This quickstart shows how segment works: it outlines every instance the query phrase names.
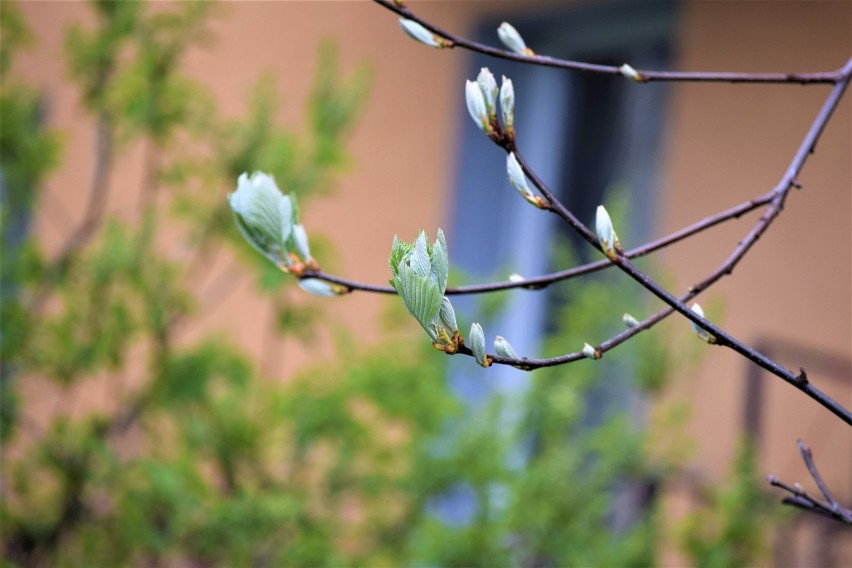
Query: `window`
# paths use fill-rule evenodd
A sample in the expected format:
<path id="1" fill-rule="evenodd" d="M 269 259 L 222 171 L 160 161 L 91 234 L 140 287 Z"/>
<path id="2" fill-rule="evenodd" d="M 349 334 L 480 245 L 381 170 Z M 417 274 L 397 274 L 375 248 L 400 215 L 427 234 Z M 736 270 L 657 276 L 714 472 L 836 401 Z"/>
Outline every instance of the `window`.
<path id="1" fill-rule="evenodd" d="M 465 77 L 474 78 L 481 67 L 488 66 L 499 80 L 502 74 L 513 79 L 516 93 L 516 127 L 520 149 L 539 174 L 574 212 L 589 224 L 607 188 L 624 187 L 631 214 L 629 233 L 621 235 L 628 242 L 640 242 L 651 235 L 654 222 L 657 170 L 665 106 L 665 83 L 637 85 L 610 77 L 519 64 L 473 54 Z M 528 277 L 554 270 L 547 247 L 568 234 L 553 216 L 526 205 L 510 187 L 505 176 L 505 155 L 476 129 L 460 101 L 457 163 L 450 226 L 452 238 L 451 264 L 478 281 L 506 278 L 510 269 Z M 553 13 L 544 12 L 510 20 L 537 51 L 558 57 L 618 65 L 627 62 L 637 68 L 664 69 L 668 62 L 677 4 L 668 2 L 644 2 L 565 7 Z M 548 306 L 559 299 L 554 292 L 512 291 L 499 317 L 483 323 L 487 334 L 501 329 L 520 354 L 538 355 L 539 341 L 548 327 Z M 461 398 L 471 404 L 479 404 L 494 393 L 523 389 L 525 373 L 503 366 L 490 369 L 486 376 L 466 361 L 452 361 L 451 382 Z M 494 44 L 501 17 L 483 22 L 475 36 L 481 42 Z M 462 314 L 480 314 L 476 304 L 482 300 L 466 296 L 452 300 Z M 581 258 L 586 254 L 584 248 L 576 247 Z"/>
<path id="2" fill-rule="evenodd" d="M 464 78 L 473 78 L 487 65 L 499 82 L 501 74 L 513 79 L 516 96 L 515 122 L 520 149 L 540 176 L 582 220 L 593 223 L 594 211 L 609 188 L 623 186 L 631 213 L 631 227 L 621 235 L 628 242 L 640 242 L 651 235 L 654 221 L 658 160 L 663 132 L 666 86 L 662 84 L 633 85 L 629 80 L 520 64 L 472 54 Z M 511 270 L 530 277 L 563 267 L 552 266 L 552 243 L 560 238 L 578 244 L 556 218 L 525 204 L 506 181 L 504 152 L 486 140 L 470 120 L 460 94 L 457 112 L 459 127 L 455 185 L 449 223 L 451 264 L 478 282 L 506 278 Z M 535 50 L 557 57 L 617 65 L 627 62 L 637 68 L 663 69 L 667 66 L 677 5 L 671 1 L 564 6 L 555 11 L 484 20 L 473 38 L 492 45 L 497 42 L 495 30 L 504 18 L 511 21 Z M 540 356 L 539 343 L 552 323 L 547 318 L 560 292 L 550 289 L 538 292 L 519 290 L 507 293 L 505 303 L 494 318 L 485 320 L 481 297 L 464 296 L 452 299 L 463 321 L 469 324 L 472 316 L 482 323 L 489 340 L 496 333 L 504 334 L 520 355 Z M 467 359 L 451 358 L 449 382 L 456 393 L 469 407 L 480 407 L 498 392 L 519 401 L 530 379 L 526 373 L 506 366 L 494 366 L 484 373 Z M 462 524 L 475 513 L 475 497 L 461 486 L 435 500 L 435 512 L 447 523 Z M 611 404 L 607 396 L 592 396 L 591 404 Z M 504 418 L 508 427 L 518 416 L 510 410 Z M 576 247 L 579 258 L 591 258 L 581 247 Z"/>

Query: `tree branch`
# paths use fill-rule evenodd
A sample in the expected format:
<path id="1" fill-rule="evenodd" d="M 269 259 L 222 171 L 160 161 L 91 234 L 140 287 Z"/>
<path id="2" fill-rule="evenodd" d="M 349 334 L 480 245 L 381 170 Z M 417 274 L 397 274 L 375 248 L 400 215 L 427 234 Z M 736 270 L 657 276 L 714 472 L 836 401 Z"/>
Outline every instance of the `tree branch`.
<path id="1" fill-rule="evenodd" d="M 448 289 L 447 294 L 479 293 L 514 288 L 540 288 L 556 281 L 601 269 L 612 263 L 669 306 L 648 318 L 633 328 L 614 336 L 595 349 L 596 358 L 638 333 L 651 327 L 675 310 L 712 336 L 715 344 L 728 347 L 804 392 L 846 422 L 852 426 L 852 413 L 810 384 L 804 370 L 794 373 L 742 342 L 696 313 L 684 303 L 732 271 L 780 213 L 790 189 L 798 186 L 796 179 L 847 88 L 852 72 L 852 57 L 843 68 L 832 73 L 795 75 L 791 74 L 670 73 L 640 72 L 641 80 L 672 80 L 805 83 L 816 82 L 833 83 L 834 87 L 810 128 L 780 182 L 770 193 L 757 199 L 769 205 L 759 220 L 724 263 L 680 298 L 674 296 L 637 268 L 629 259 L 638 255 L 636 249 L 627 253 L 619 251 L 611 258 L 531 280 L 487 284 Z M 447 33 L 415 16 L 398 2 L 374 1 L 404 17 L 414 20 L 449 41 L 450 46 L 456 45 L 504 58 L 577 70 L 621 75 L 619 68 L 515 54 L 480 45 Z M 489 137 L 507 152 L 514 152 L 524 172 L 546 200 L 544 208 L 559 216 L 593 247 L 603 253 L 603 249 L 596 236 L 560 202 L 556 196 L 528 165 L 516 148 L 513 136 L 504 136 L 498 124 L 492 124 L 496 129 Z M 567 363 L 585 357 L 582 351 L 548 359 L 514 359 L 490 356 L 494 363 L 515 365 L 524 370 Z M 661 239 L 664 243 L 654 249 L 652 242 L 645 246 L 647 253 L 753 208 L 750 204 L 743 204 L 744 210 L 728 216 L 731 210 L 710 217 L 672 236 Z M 349 291 L 355 290 L 391 294 L 396 292 L 390 287 L 358 283 L 317 271 L 307 271 L 300 277 L 313 277 L 344 286 Z M 471 350 L 463 345 L 459 352 L 471 355 Z"/>
<path id="2" fill-rule="evenodd" d="M 800 438 L 797 443 L 807 469 L 825 498 L 825 503 L 807 493 L 798 483 L 792 486 L 785 483 L 776 476 L 770 475 L 767 479 L 770 485 L 781 488 L 792 495 L 783 499 L 782 503 L 825 516 L 846 524 L 852 525 L 852 510 L 841 506 L 833 497 L 820 475 L 813 460 L 812 452 Z"/>
<path id="3" fill-rule="evenodd" d="M 404 18 L 417 22 L 434 34 L 446 40 L 444 46 L 449 48 L 458 47 L 499 58 L 514 61 L 548 67 L 609 75 L 623 75 L 621 68 L 615 66 L 594 64 L 551 57 L 537 54 L 527 55 L 488 46 L 448 32 L 417 16 L 406 7 L 392 0 L 373 0 L 374 2 Z M 686 72 L 638 70 L 638 82 L 651 82 L 658 81 L 751 83 L 812 84 L 836 84 L 842 80 L 845 67 L 834 71 L 810 73 L 745 73 L 723 72 Z"/>
<path id="4" fill-rule="evenodd" d="M 716 344 L 728 347 L 802 391 L 835 414 L 848 424 L 852 426 L 852 413 L 809 383 L 804 372 L 795 373 L 785 368 L 770 358 L 760 353 L 700 316 L 641 271 L 621 253 L 612 262 L 650 292 L 714 337 Z M 726 274 L 730 274 L 735 266 L 767 229 L 780 212 L 790 189 L 796 185 L 795 179 L 815 145 L 826 124 L 841 98 L 849 82 L 849 77 L 852 67 L 848 70 L 844 81 L 835 85 L 814 121 L 781 181 L 773 191 L 774 195 L 772 202 L 758 222 L 729 258 L 709 277 L 698 286 L 703 290 Z M 513 142 L 502 137 L 496 142 L 508 152 L 514 151 L 523 170 L 549 204 L 548 210 L 559 216 L 593 247 L 603 253 L 603 249 L 596 236 L 563 205 L 549 188 L 532 170 L 517 150 Z"/>
<path id="5" fill-rule="evenodd" d="M 35 312 L 39 312 L 50 293 L 50 286 L 67 268 L 74 254 L 84 246 L 95 234 L 102 221 L 106 206 L 109 186 L 108 182 L 109 174 L 112 168 L 114 151 L 113 146 L 113 131 L 112 120 L 107 112 L 102 111 L 98 115 L 95 128 L 95 159 L 90 183 L 89 196 L 82 221 L 67 239 L 65 245 L 56 257 L 45 270 L 45 275 L 35 291 L 29 308 Z"/>
<path id="6" fill-rule="evenodd" d="M 600 358 L 603 353 L 642 331 L 651 327 L 675 311 L 681 314 L 706 333 L 708 342 L 729 348 L 802 391 L 852 426 L 852 413 L 809 383 L 804 368 L 796 374 L 704 318 L 685 303 L 726 275 L 730 274 L 779 215 L 791 188 L 798 187 L 797 177 L 843 96 L 852 76 L 852 57 L 844 67 L 832 73 L 800 74 L 677 73 L 637 72 L 631 69 L 632 78 L 640 81 L 665 80 L 808 83 L 813 82 L 832 83 L 833 87 L 780 181 L 771 192 L 744 204 L 709 217 L 685 229 L 626 253 L 619 246 L 603 248 L 597 236 L 576 217 L 535 173 L 517 150 L 513 131 L 504 132 L 494 116 L 490 118 L 491 124 L 482 126 L 489 138 L 508 153 L 513 154 L 524 174 L 540 192 L 534 204 L 557 215 L 594 248 L 605 255 L 607 259 L 530 280 L 476 285 L 447 289 L 446 294 L 480 293 L 513 288 L 541 288 L 554 282 L 605 268 L 612 263 L 669 307 L 649 317 L 634 327 L 614 336 L 594 349 L 594 353 L 578 352 L 548 359 L 515 359 L 489 355 L 493 363 L 514 365 L 526 369 L 562 364 L 586 357 Z M 631 258 L 656 250 L 767 203 L 764 213 L 727 259 L 707 277 L 678 298 L 653 280 L 632 263 Z M 626 74 L 622 68 L 559 60 L 533 55 L 519 55 L 484 46 L 450 34 L 413 15 L 400 1 L 374 0 L 379 4 L 418 23 L 446 40 L 439 43 L 444 47 L 457 45 L 492 55 L 530 63 L 547 64 L 568 69 L 613 74 Z M 300 278 L 316 278 L 341 286 L 348 292 L 355 290 L 387 294 L 396 293 L 392 287 L 360 283 L 325 273 L 319 270 L 302 268 L 295 274 Z M 458 352 L 471 355 L 471 350 L 462 344 Z"/>
<path id="7" fill-rule="evenodd" d="M 664 248 L 726 221 L 737 218 L 772 201 L 775 193 L 769 192 L 724 211 L 714 214 L 675 232 L 625 252 L 624 256 L 628 258 L 638 258 Z M 514 289 L 523 289 L 536 290 L 564 280 L 610 268 L 612 264 L 608 259 L 592 262 L 549 274 L 516 281 L 506 281 L 450 287 L 445 290 L 446 295 L 460 295 L 477 294 Z M 397 294 L 396 290 L 390 286 L 375 285 L 351 280 L 317 270 L 306 270 L 299 278 L 318 278 L 334 284 L 343 286 L 350 291 L 360 291 L 385 294 Z"/>
<path id="8" fill-rule="evenodd" d="M 727 274 L 731 274 L 734 268 L 779 215 L 790 189 L 797 186 L 796 179 L 808 157 L 812 152 L 827 123 L 843 96 L 852 75 L 852 58 L 843 69 L 842 79 L 835 85 L 812 123 L 799 148 L 778 185 L 772 190 L 773 197 L 770 205 L 752 229 L 723 264 L 707 278 L 692 289 L 704 290 Z M 770 358 L 758 352 L 700 316 L 638 269 L 623 253 L 617 254 L 611 261 L 650 292 L 714 337 L 716 344 L 728 347 L 802 391 L 835 414 L 848 424 L 852 425 L 852 413 L 809 383 L 805 372 L 795 373 L 785 368 Z M 547 201 L 547 209 L 560 217 L 594 248 L 603 253 L 603 249 L 596 236 L 563 205 L 549 188 L 529 166 L 517 149 L 513 140 L 499 133 L 491 138 L 507 152 L 514 152 L 524 172 Z M 582 354 L 572 353 L 553 360 L 536 360 L 540 366 L 565 363 L 579 359 Z M 629 332 L 637 333 L 670 314 L 659 312 Z M 494 357 L 494 362 L 505 363 L 500 358 Z M 596 354 L 601 355 L 601 351 L 596 347 Z"/>

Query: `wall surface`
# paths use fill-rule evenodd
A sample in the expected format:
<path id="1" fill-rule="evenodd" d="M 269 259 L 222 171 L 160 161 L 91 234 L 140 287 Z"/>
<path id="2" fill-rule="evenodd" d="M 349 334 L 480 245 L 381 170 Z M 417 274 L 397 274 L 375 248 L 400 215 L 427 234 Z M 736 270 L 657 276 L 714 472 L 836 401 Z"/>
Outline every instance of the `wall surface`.
<path id="1" fill-rule="evenodd" d="M 850 189 L 852 182 L 849 97 L 848 93 L 799 178 L 804 188 L 792 194 L 781 217 L 734 272 L 706 296 L 723 300 L 723 325 L 735 336 L 747 342 L 769 344 L 780 362 L 793 369 L 809 364 L 785 350 L 781 341 L 845 359 L 848 370 L 852 340 L 852 268 L 850 251 Z M 829 87 L 697 85 L 678 85 L 673 100 L 661 225 L 663 233 L 764 192 L 777 185 L 829 91 Z M 783 71 L 828 70 L 842 66 L 851 53 L 850 4 L 841 2 L 715 3 L 688 3 L 683 25 L 678 66 L 683 69 L 728 69 L 742 71 Z M 765 374 L 764 454 L 767 471 L 775 472 L 796 464 L 795 437 L 814 438 L 814 454 L 837 467 L 831 477 L 835 486 L 849 497 L 850 433 L 836 418 L 780 381 Z M 711 441 L 700 457 L 703 467 L 719 475 L 737 440 L 747 363 L 731 352 L 713 350 L 689 391 L 695 402 L 692 432 Z M 755 220 L 753 214 L 664 254 L 665 264 L 673 269 L 680 290 L 685 288 L 727 257 Z M 841 369 L 839 377 L 816 372 L 811 380 L 844 405 L 852 401 L 850 376 Z"/>

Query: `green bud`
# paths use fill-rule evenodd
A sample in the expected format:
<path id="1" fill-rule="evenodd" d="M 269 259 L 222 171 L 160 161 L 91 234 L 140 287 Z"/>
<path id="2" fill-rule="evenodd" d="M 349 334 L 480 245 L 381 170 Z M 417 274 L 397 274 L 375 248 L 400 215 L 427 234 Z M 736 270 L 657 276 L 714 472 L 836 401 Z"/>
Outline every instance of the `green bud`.
<path id="1" fill-rule="evenodd" d="M 582 351 L 583 355 L 588 358 L 596 360 L 601 358 L 601 353 L 589 344 L 585 342 Z"/>
<path id="2" fill-rule="evenodd" d="M 421 231 L 414 243 L 407 243 L 394 237 L 389 263 L 392 275 L 390 282 L 399 294 L 407 310 L 420 324 L 429 335 L 437 349 L 453 354 L 458 348 L 458 330 L 452 305 L 444 295 L 446 288 L 449 270 L 446 243 L 443 231 L 439 229 L 436 241 L 430 247 L 425 232 Z"/>
<path id="3" fill-rule="evenodd" d="M 495 339 L 494 346 L 496 354 L 502 357 L 510 358 L 515 359 L 519 359 L 513 347 L 506 339 L 501 336 L 497 336 Z"/>
<path id="4" fill-rule="evenodd" d="M 308 241 L 308 237 L 303 225 L 299 224 L 293 225 L 293 251 L 303 262 L 308 263 L 313 260 L 311 256 Z"/>
<path id="5" fill-rule="evenodd" d="M 468 80 L 466 81 L 465 94 L 467 108 L 471 117 L 479 129 L 489 135 L 493 130 L 489 120 L 489 115 L 487 105 L 481 89 L 477 82 Z"/>
<path id="6" fill-rule="evenodd" d="M 473 352 L 476 362 L 484 368 L 492 364 L 485 351 L 485 338 L 483 330 L 480 324 L 474 322 L 471 326 L 470 334 L 468 339 L 470 343 L 470 347 Z"/>
<path id="7" fill-rule="evenodd" d="M 637 82 L 645 82 L 646 79 L 635 69 L 630 65 L 625 63 L 619 68 L 619 72 L 625 77 Z"/>
<path id="8" fill-rule="evenodd" d="M 716 337 L 699 326 L 690 320 L 690 324 L 693 330 L 700 339 L 710 344 L 716 343 Z M 691 310 L 696 314 L 702 318 L 705 318 L 703 310 L 698 303 L 695 303 L 691 306 Z"/>
<path id="9" fill-rule="evenodd" d="M 442 300 L 442 304 L 439 313 L 439 319 L 446 329 L 452 332 L 458 332 L 458 327 L 453 307 L 448 297 L 444 296 Z"/>
<path id="10" fill-rule="evenodd" d="M 621 246 L 613 227 L 611 219 L 607 211 L 603 205 L 597 207 L 596 216 L 596 231 L 603 250 L 607 257 L 613 260 L 617 257 L 617 253 L 621 253 Z"/>
<path id="11" fill-rule="evenodd" d="M 522 55 L 535 55 L 526 45 L 521 35 L 512 25 L 504 21 L 498 28 L 497 32 L 500 40 L 510 51 Z"/>
<path id="12" fill-rule="evenodd" d="M 257 250 L 278 266 L 285 266 L 289 264 L 287 244 L 291 237 L 296 220 L 296 213 L 294 205 L 290 198 L 282 193 L 271 176 L 260 171 L 249 176 L 245 172 L 239 177 L 237 189 L 228 195 L 228 200 L 238 227 L 245 239 Z"/>
<path id="13" fill-rule="evenodd" d="M 504 132 L 513 134 L 515 97 L 512 80 L 503 76 L 499 96 Z"/>
<path id="14" fill-rule="evenodd" d="M 435 36 L 426 28 L 417 22 L 404 18 L 400 18 L 399 22 L 403 31 L 412 38 L 419 42 L 432 47 L 441 47 L 441 44 L 437 41 Z"/>
<path id="15" fill-rule="evenodd" d="M 507 173 L 508 179 L 511 185 L 528 201 L 534 202 L 535 198 L 528 184 L 526 177 L 514 152 L 510 152 L 507 156 Z"/>
<path id="16" fill-rule="evenodd" d="M 482 67 L 476 81 L 482 93 L 487 113 L 489 120 L 496 119 L 496 103 L 499 90 L 495 78 L 488 68 Z"/>
<path id="17" fill-rule="evenodd" d="M 327 282 L 318 278 L 303 278 L 298 280 L 298 286 L 305 291 L 316 296 L 331 297 L 345 294 L 349 291 L 345 287 Z"/>

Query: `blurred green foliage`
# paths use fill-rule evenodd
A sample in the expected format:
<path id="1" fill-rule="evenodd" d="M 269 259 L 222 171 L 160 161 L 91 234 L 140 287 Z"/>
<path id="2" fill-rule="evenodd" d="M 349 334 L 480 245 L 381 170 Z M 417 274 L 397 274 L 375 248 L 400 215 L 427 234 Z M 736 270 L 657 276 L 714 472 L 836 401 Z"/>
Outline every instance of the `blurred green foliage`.
<path id="1" fill-rule="evenodd" d="M 365 353 L 339 328 L 335 359 L 281 383 L 266 376 L 228 337 L 206 334 L 190 342 L 176 340 L 176 328 L 203 316 L 191 284 L 217 250 L 229 246 L 274 311 L 277 334 L 310 343 L 313 325 L 323 319 L 321 303 L 291 301 L 291 283 L 237 236 L 223 193 L 243 171 L 265 170 L 309 205 L 311 196 L 331 188 L 334 172 L 347 164 L 345 141 L 370 84 L 367 68 L 341 74 L 332 46 L 323 47 L 302 133 L 278 125 L 275 83 L 269 76 L 259 80 L 242 119 L 220 118 L 206 89 L 181 73 L 181 57 L 187 48 L 210 39 L 204 24 L 214 11 L 208 2 L 173 3 L 151 12 L 143 2 L 95 1 L 96 26 L 68 30 L 68 68 L 106 142 L 92 157 L 108 173 L 118 153 L 138 143 L 149 149 L 142 184 L 159 188 L 161 205 L 143 190 L 136 220 L 95 217 L 97 229 L 74 245 L 60 264 L 43 252 L 25 223 L 39 202 L 39 186 L 59 158 L 58 134 L 43 129 L 38 95 L 11 76 L 13 51 L 29 38 L 23 21 L 10 3 L 3 4 L 2 71 L 3 286 L 2 295 L 2 542 L 6 566 L 194 565 L 199 566 L 497 565 L 644 566 L 660 563 L 663 517 L 653 496 L 679 469 L 681 452 L 671 433 L 635 427 L 647 418 L 625 414 L 632 402 L 661 392 L 672 373 L 672 361 L 659 339 L 647 333 L 596 363 L 586 362 L 529 375 L 529 391 L 517 400 L 496 397 L 480 408 L 465 407 L 447 388 L 445 360 L 423 340 L 389 324 L 382 347 Z M 697 521 L 686 533 L 689 559 L 697 565 L 742 565 L 752 562 L 761 531 L 750 469 L 744 466 L 710 515 L 718 530 Z M 631 297 L 613 280 L 599 277 L 588 284 L 571 283 L 544 350 L 560 353 L 616 331 Z M 25 384 L 50 380 L 60 402 L 43 428 L 15 403 Z M 107 384 L 114 406 L 72 413 L 73 397 Z M 176 227 L 193 255 L 185 260 L 166 254 L 157 237 L 163 226 Z M 462 523 L 442 517 L 440 501 L 461 493 L 471 512 Z M 393 320 L 401 321 L 402 306 L 392 301 Z M 628 495 L 640 495 L 631 507 L 620 503 Z M 317 245 L 320 260 L 332 253 Z"/>
<path id="2" fill-rule="evenodd" d="M 728 484 L 723 487 L 710 489 L 705 497 L 710 502 L 711 506 L 690 515 L 682 528 L 684 547 L 689 556 L 696 560 L 695 565 L 704 568 L 714 568 L 757 565 L 766 553 L 768 546 L 765 528 L 767 524 L 780 522 L 779 516 L 789 515 L 789 511 L 778 511 L 777 503 L 764 492 L 760 483 L 755 448 L 746 438 L 740 445 L 729 475 Z"/>

